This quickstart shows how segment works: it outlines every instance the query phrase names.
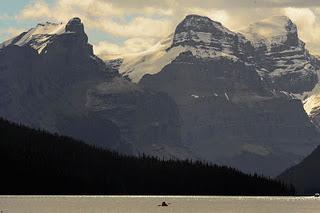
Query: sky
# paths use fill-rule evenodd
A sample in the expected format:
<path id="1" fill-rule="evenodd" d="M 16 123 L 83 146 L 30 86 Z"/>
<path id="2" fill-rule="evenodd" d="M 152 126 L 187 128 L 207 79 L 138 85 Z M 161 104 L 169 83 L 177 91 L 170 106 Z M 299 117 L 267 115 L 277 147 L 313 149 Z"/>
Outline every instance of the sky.
<path id="1" fill-rule="evenodd" d="M 246 27 L 250 24 L 275 15 L 287 15 L 293 22 L 297 24 L 300 38 L 306 43 L 307 47 L 312 53 L 320 55 L 320 0 L 0 0 L 0 42 L 1 42 L 33 27 L 38 23 L 49 21 L 54 22 L 66 22 L 73 17 L 80 17 L 83 22 L 90 41 L 94 46 L 95 53 L 114 57 L 125 54 L 144 51 L 174 31 L 176 25 L 188 14 L 197 14 L 207 16 L 212 19 L 220 22 L 231 30 L 240 30 Z"/>

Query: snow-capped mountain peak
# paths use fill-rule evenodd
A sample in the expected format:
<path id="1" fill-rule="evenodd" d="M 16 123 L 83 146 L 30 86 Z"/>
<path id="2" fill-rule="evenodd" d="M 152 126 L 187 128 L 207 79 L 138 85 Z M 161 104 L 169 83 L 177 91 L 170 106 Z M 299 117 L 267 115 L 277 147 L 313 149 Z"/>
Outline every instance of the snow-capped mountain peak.
<path id="1" fill-rule="evenodd" d="M 84 34 L 84 27 L 82 23 L 80 18 L 72 18 L 67 24 L 63 23 L 54 23 L 50 22 L 40 23 L 35 27 L 27 31 L 22 33 L 16 37 L 4 42 L 5 43 L 0 44 L 0 49 L 11 45 L 22 46 L 29 46 L 38 51 L 39 55 L 50 42 L 53 37 L 64 34 L 71 33 L 75 33 Z"/>
<path id="2" fill-rule="evenodd" d="M 214 21 L 207 17 L 191 14 L 193 15 L 187 15 L 183 21 L 177 26 L 176 30 L 176 34 L 182 32 L 190 31 L 205 32 L 211 33 L 214 31 L 220 32 L 222 33 L 235 34 L 228 29 L 226 28 L 219 22 Z"/>
<path id="3" fill-rule="evenodd" d="M 231 31 L 225 27 L 221 23 L 211 20 L 210 18 L 197 15 L 188 15 L 177 27 L 174 34 L 173 42 L 171 48 L 179 46 L 195 48 L 197 49 L 197 51 L 191 50 L 193 55 L 204 58 L 213 58 L 217 56 L 229 57 L 235 59 L 239 58 L 247 62 L 247 58 L 244 58 L 243 55 L 250 55 L 247 50 L 249 49 L 250 43 L 243 35 Z"/>
<path id="4" fill-rule="evenodd" d="M 273 46 L 277 46 L 282 44 L 295 45 L 299 45 L 299 42 L 297 26 L 286 16 L 273 16 L 273 17 L 261 20 L 261 21 L 252 24 L 246 29 L 242 30 L 246 37 L 252 42 L 255 47 L 259 47 L 262 44 L 266 44 L 269 49 Z"/>
<path id="5" fill-rule="evenodd" d="M 255 48 L 255 54 L 257 69 L 262 78 L 266 80 L 273 87 L 278 90 L 296 93 L 300 93 L 312 90 L 318 80 L 317 73 L 319 67 L 318 63 L 305 47 L 305 43 L 299 39 L 297 26 L 286 16 L 275 16 L 257 22 L 252 24 L 246 29 L 242 30 L 245 36 L 251 41 Z"/>
<path id="6" fill-rule="evenodd" d="M 135 82 L 139 82 L 142 77 L 146 74 L 153 74 L 161 71 L 163 67 L 170 63 L 182 52 L 183 52 L 183 48 L 176 48 L 169 50 L 171 46 L 173 38 L 173 33 L 159 42 L 149 49 L 145 51 L 139 53 L 127 55 L 120 59 L 115 61 L 121 61 L 121 65 L 118 65 L 120 73 L 124 76 L 128 77 L 131 81 Z M 105 62 L 108 64 L 114 64 L 114 60 Z"/>

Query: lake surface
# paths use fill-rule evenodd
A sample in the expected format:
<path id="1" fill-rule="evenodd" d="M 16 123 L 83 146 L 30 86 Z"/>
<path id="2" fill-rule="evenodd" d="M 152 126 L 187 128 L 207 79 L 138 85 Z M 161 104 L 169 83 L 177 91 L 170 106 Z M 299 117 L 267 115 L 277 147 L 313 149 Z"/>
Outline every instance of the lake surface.
<path id="1" fill-rule="evenodd" d="M 320 213 L 320 198 L 308 197 L 226 197 L 222 196 L 212 197 L 201 197 L 197 196 L 189 197 L 180 196 L 168 197 L 153 196 L 149 197 L 143 196 L 87 196 L 80 197 L 64 196 L 45 197 L 29 196 L 0 196 L 0 212 L 7 213 L 164 213 L 217 213 Z M 158 207 L 164 201 L 171 203 L 168 207 Z"/>

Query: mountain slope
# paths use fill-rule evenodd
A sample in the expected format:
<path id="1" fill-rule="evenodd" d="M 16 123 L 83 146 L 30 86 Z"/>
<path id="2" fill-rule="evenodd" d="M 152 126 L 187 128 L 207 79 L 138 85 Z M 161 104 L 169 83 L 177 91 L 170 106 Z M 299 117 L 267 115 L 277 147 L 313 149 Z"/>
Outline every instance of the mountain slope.
<path id="1" fill-rule="evenodd" d="M 320 171 L 318 170 L 320 163 L 320 147 L 318 147 L 308 156 L 301 162 L 299 164 L 288 169 L 278 176 L 278 179 L 281 180 L 291 183 L 295 186 L 299 193 L 306 194 L 310 194 L 312 195 L 319 192 L 320 190 L 320 185 L 319 181 Z"/>
<path id="2" fill-rule="evenodd" d="M 199 162 L 193 163 L 189 161 L 162 161 L 148 157 L 133 157 L 123 156 L 116 153 L 93 147 L 67 137 L 49 134 L 43 131 L 38 131 L 8 122 L 0 118 L 0 161 L 5 163 L 2 168 L 1 180 L 5 183 L 0 189 L 1 195 L 44 194 L 50 195 L 77 194 L 114 195 L 118 194 L 135 195 L 249 195 L 292 195 L 294 190 L 276 181 L 256 176 L 249 176 L 231 168 L 207 165 Z"/>
<path id="3" fill-rule="evenodd" d="M 66 24 L 54 24 L 50 23 L 40 24 L 36 27 L 2 44 L 0 50 L 0 89 L 1 93 L 0 102 L 2 106 L 0 110 L 0 115 L 14 121 L 23 123 L 36 128 L 40 128 L 81 139 L 89 143 L 122 151 L 127 153 L 134 154 L 145 152 L 158 154 L 156 150 L 162 150 L 161 157 L 172 157 L 177 153 L 173 152 L 167 153 L 173 145 L 180 157 L 184 155 L 184 148 L 179 145 L 180 137 L 179 115 L 173 100 L 165 95 L 147 91 L 121 77 L 118 72 L 93 54 L 92 45 L 88 43 L 88 38 L 84 30 L 84 26 L 79 18 L 73 18 Z M 119 140 L 106 140 L 110 131 L 119 133 Z M 148 100 L 148 109 L 140 107 Z"/>

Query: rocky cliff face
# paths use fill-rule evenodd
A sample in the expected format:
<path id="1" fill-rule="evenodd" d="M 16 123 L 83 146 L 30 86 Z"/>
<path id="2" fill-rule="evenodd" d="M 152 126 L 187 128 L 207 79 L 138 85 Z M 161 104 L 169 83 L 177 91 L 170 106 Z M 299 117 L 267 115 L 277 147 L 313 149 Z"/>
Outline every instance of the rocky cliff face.
<path id="1" fill-rule="evenodd" d="M 195 54 L 201 56 L 201 55 L 206 56 L 204 55 L 212 56 L 217 55 L 217 56 L 221 55 L 225 56 L 236 57 L 244 61 L 251 61 L 254 51 L 253 47 L 249 41 L 241 34 L 233 32 L 224 27 L 221 23 L 213 21 L 206 17 L 195 15 L 188 15 L 177 27 L 174 34 L 172 43 L 171 48 L 180 46 L 192 49 Z"/>
<path id="2" fill-rule="evenodd" d="M 93 144 L 119 150 L 126 153 L 135 154 L 146 152 L 152 155 L 158 149 L 163 150 L 156 155 L 163 157 L 175 157 L 175 153 L 167 147 L 174 146 L 179 152 L 179 157 L 184 154 L 184 149 L 179 146 L 180 138 L 180 127 L 179 114 L 173 100 L 165 95 L 147 91 L 122 78 L 116 70 L 106 64 L 93 54 L 92 46 L 88 42 L 88 38 L 84 31 L 84 27 L 79 18 L 73 18 L 66 25 L 49 23 L 42 24 L 0 45 L 0 65 L 1 96 L 0 100 L 1 104 L 0 116 L 35 127 L 40 128 L 81 139 Z"/>
<path id="3" fill-rule="evenodd" d="M 158 92 L 152 92 L 119 77 L 115 77 L 112 81 L 99 84 L 91 88 L 87 92 L 87 97 L 86 106 L 94 115 L 104 119 L 109 119 L 115 123 L 120 127 L 123 139 L 128 143 L 121 147 L 126 150 L 132 150 L 128 153 L 135 154 L 139 154 L 146 153 L 161 157 L 170 158 L 188 158 L 192 157 L 184 147 L 181 142 L 181 123 L 179 111 L 174 101 L 167 94 Z"/>
<path id="4" fill-rule="evenodd" d="M 291 20 L 283 16 L 266 19 L 251 25 L 246 29 L 242 31 L 253 44 L 255 48 L 255 59 L 257 66 L 257 70 L 261 76 L 265 79 L 272 88 L 293 93 L 301 93 L 312 90 L 318 81 L 317 71 L 319 68 L 320 63 L 306 50 L 304 42 L 299 39 L 297 27 Z"/>
<path id="5" fill-rule="evenodd" d="M 263 20 L 252 25 L 245 29 L 244 33 L 249 40 L 254 44 L 257 64 L 257 70 L 262 77 L 271 88 L 291 93 L 295 93 L 295 97 L 301 100 L 304 105 L 304 108 L 314 125 L 319 129 L 320 127 L 320 116 L 319 85 L 319 77 L 320 63 L 318 58 L 311 55 L 305 47 L 304 42 L 299 39 L 296 25 L 290 20 L 290 19 L 280 16 L 282 17 L 275 17 Z"/>
<path id="6" fill-rule="evenodd" d="M 270 89 L 265 80 L 257 70 L 257 64 L 252 57 L 253 46 L 241 36 L 227 30 L 219 24 L 207 18 L 196 16 L 187 16 L 177 28 L 170 48 L 184 48 L 182 52 L 175 59 L 156 74 L 146 74 L 139 83 L 147 88 L 168 93 L 176 101 L 180 111 L 183 126 L 182 131 L 183 141 L 187 143 L 196 154 L 207 160 L 235 166 L 245 171 L 263 173 L 269 175 L 275 175 L 287 167 L 296 163 L 312 150 L 317 144 L 319 135 L 304 111 L 300 100 L 293 99 L 288 93 Z M 206 48 L 206 43 L 197 39 L 210 31 L 210 37 Z M 236 38 L 242 38 L 239 42 Z"/>

